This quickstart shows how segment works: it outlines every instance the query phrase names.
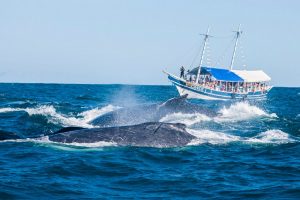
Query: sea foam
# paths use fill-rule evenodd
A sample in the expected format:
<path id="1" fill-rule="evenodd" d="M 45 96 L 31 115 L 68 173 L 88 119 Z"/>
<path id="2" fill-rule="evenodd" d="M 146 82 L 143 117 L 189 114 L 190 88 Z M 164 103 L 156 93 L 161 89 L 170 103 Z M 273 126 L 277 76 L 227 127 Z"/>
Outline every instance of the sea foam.
<path id="1" fill-rule="evenodd" d="M 213 145 L 220 144 L 218 145 L 234 142 L 240 142 L 246 144 L 281 144 L 299 142 L 299 140 L 291 137 L 289 134 L 277 129 L 270 130 L 263 132 L 260 133 L 255 136 L 251 137 L 244 137 L 233 135 L 226 133 L 218 132 L 207 130 L 201 130 L 187 129 L 188 132 L 196 137 L 197 138 L 193 140 L 188 144 L 191 145 L 198 145 L 206 143 L 209 144 L 215 144 Z"/>
<path id="2" fill-rule="evenodd" d="M 246 102 L 238 102 L 236 103 L 231 105 L 228 108 L 224 107 L 219 111 L 220 115 L 220 116 L 214 119 L 217 121 L 241 121 L 257 117 L 264 117 L 273 118 L 277 118 L 277 116 L 275 113 L 269 114 L 265 112 L 265 111 L 258 107 L 250 104 Z"/>
<path id="3" fill-rule="evenodd" d="M 79 143 L 75 142 L 71 143 L 66 143 L 54 142 L 49 140 L 48 136 L 42 136 L 44 137 L 36 138 L 16 139 L 12 139 L 0 141 L 0 143 L 7 143 L 11 142 L 22 143 L 31 143 L 38 144 L 38 145 L 51 147 L 62 150 L 72 151 L 79 147 L 82 148 L 87 148 L 93 150 L 93 148 L 97 148 L 94 150 L 104 147 L 110 147 L 117 146 L 117 144 L 113 142 L 108 142 L 102 141 L 91 143 Z"/>
<path id="4" fill-rule="evenodd" d="M 268 144 L 272 143 L 279 144 L 286 143 L 297 142 L 297 140 L 293 138 L 290 137 L 289 134 L 277 129 L 272 129 L 274 130 L 269 130 L 261 133 L 254 137 L 246 139 L 245 142 L 256 143 L 263 143 Z"/>
<path id="5" fill-rule="evenodd" d="M 277 115 L 275 113 L 269 114 L 260 108 L 245 102 L 239 102 L 234 104 L 233 104 L 227 108 L 225 107 L 224 107 L 218 111 L 218 116 L 214 117 L 209 117 L 202 113 L 194 113 L 190 114 L 182 113 L 175 113 L 169 114 L 165 116 L 160 119 L 160 122 L 178 123 L 182 123 L 188 125 L 186 126 L 191 126 L 197 123 L 208 121 L 213 121 L 218 123 L 244 121 L 250 119 L 263 117 L 268 118 L 277 118 Z"/>
<path id="6" fill-rule="evenodd" d="M 106 106 L 101 108 L 96 108 L 82 112 L 82 113 L 77 114 L 77 116 L 67 116 L 61 113 L 57 112 L 57 110 L 51 105 L 44 105 L 39 107 L 31 108 L 0 108 L 0 113 L 13 112 L 18 112 L 22 111 L 27 112 L 30 116 L 35 115 L 41 115 L 46 117 L 50 123 L 59 124 L 63 125 L 64 126 L 78 126 L 87 128 L 91 128 L 95 126 L 92 125 L 88 123 L 97 117 L 105 114 L 112 111 L 119 109 L 120 107 L 109 105 Z"/>
<path id="7" fill-rule="evenodd" d="M 191 114 L 181 113 L 174 113 L 167 115 L 160 119 L 160 122 L 175 123 L 182 123 L 188 126 L 190 126 L 196 123 L 198 123 L 202 121 L 208 121 L 212 120 L 211 118 L 203 114 L 195 113 Z"/>
<path id="8" fill-rule="evenodd" d="M 205 143 L 214 144 L 225 144 L 230 142 L 239 141 L 242 139 L 238 136 L 236 136 L 220 132 L 218 132 L 207 130 L 200 130 L 202 131 L 191 129 L 187 129 L 188 132 L 192 135 L 196 137 L 197 138 L 193 140 L 188 144 L 191 145 L 197 145 Z"/>

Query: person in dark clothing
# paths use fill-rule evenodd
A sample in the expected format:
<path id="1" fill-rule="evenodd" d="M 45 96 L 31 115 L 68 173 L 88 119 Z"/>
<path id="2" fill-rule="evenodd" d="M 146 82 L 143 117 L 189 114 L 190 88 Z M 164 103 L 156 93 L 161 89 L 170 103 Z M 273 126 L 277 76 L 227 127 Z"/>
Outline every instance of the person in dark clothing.
<path id="1" fill-rule="evenodd" d="M 190 72 L 190 70 L 187 70 L 187 74 L 186 72 L 184 79 L 187 80 L 187 76 Z"/>
<path id="2" fill-rule="evenodd" d="M 181 65 L 180 72 L 180 78 L 184 78 L 185 72 L 185 68 L 182 66 Z"/>

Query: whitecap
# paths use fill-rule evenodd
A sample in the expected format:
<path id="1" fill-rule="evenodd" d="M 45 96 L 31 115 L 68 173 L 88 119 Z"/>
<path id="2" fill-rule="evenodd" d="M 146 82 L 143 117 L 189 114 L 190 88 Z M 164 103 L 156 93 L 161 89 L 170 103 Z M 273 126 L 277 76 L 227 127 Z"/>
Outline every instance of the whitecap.
<path id="1" fill-rule="evenodd" d="M 274 144 L 279 144 L 296 142 L 296 140 L 290 137 L 289 134 L 277 129 L 272 129 L 274 130 L 269 130 L 261 133 L 251 138 L 246 139 L 245 142 L 254 143 Z"/>
<path id="2" fill-rule="evenodd" d="M 116 146 L 117 144 L 113 142 L 109 142 L 101 141 L 90 143 L 78 143 L 76 142 L 68 143 L 54 142 L 50 140 L 48 136 L 42 136 L 44 137 L 34 138 L 18 139 L 14 139 L 4 140 L 0 142 L 9 142 L 24 143 L 28 142 L 40 144 L 44 144 L 57 145 L 61 146 L 62 145 L 72 147 L 79 147 L 94 148 L 103 147 Z"/>
<path id="3" fill-rule="evenodd" d="M 100 108 L 96 108 L 79 113 L 76 117 L 72 116 L 67 116 L 61 113 L 57 112 L 55 108 L 51 105 L 44 105 L 39 107 L 31 108 L 0 108 L 0 113 L 13 112 L 18 112 L 22 111 L 27 112 L 30 116 L 35 115 L 41 115 L 47 117 L 48 121 L 55 124 L 60 124 L 64 126 L 78 126 L 87 128 L 91 128 L 95 126 L 89 124 L 90 121 L 97 117 L 120 108 L 116 106 L 110 105 Z"/>
<path id="4" fill-rule="evenodd" d="M 255 136 L 251 137 L 244 137 L 233 135 L 226 133 L 219 132 L 208 130 L 201 130 L 187 129 L 188 132 L 192 135 L 196 137 L 196 139 L 194 139 L 187 145 L 198 145 L 206 143 L 215 145 L 218 144 L 225 144 L 235 142 L 240 142 L 246 144 L 281 144 L 299 142 L 299 140 L 292 138 L 289 134 L 277 129 L 270 130 L 260 133 Z"/>
<path id="5" fill-rule="evenodd" d="M 0 113 L 14 112 L 23 111 L 25 110 L 21 108 L 0 108 Z"/>
<path id="6" fill-rule="evenodd" d="M 121 107 L 111 105 L 107 105 L 107 106 L 100 108 L 96 108 L 82 112 L 77 115 L 83 117 L 83 119 L 85 122 L 89 122 L 96 118 L 97 117 L 101 116 L 105 114 L 116 110 L 120 108 Z"/>
<path id="7" fill-rule="evenodd" d="M 202 121 L 209 121 L 212 119 L 207 116 L 203 114 L 195 113 L 191 114 L 179 113 L 173 113 L 165 116 L 159 120 L 160 122 L 173 123 L 182 123 L 188 126 L 190 126 L 194 124 L 198 123 Z"/>
<path id="8" fill-rule="evenodd" d="M 227 108 L 225 107 L 224 107 L 218 112 L 218 116 L 214 117 L 208 117 L 207 115 L 200 113 L 182 113 L 180 112 L 169 114 L 163 117 L 159 120 L 160 122 L 177 123 L 182 123 L 188 126 L 191 126 L 197 123 L 202 122 L 212 121 L 217 123 L 224 122 L 234 122 L 247 120 L 253 118 L 261 117 L 270 118 L 278 118 L 276 114 L 274 113 L 269 114 L 260 108 L 249 104 L 250 103 L 244 102 L 239 102 L 234 104 L 233 104 Z"/>
<path id="9" fill-rule="evenodd" d="M 220 132 L 217 132 L 209 130 L 200 130 L 202 131 L 191 129 L 187 129 L 188 132 L 192 135 L 196 137 L 196 139 L 194 139 L 187 145 L 197 145 L 206 143 L 213 144 L 225 144 L 230 142 L 241 141 L 241 137 L 224 133 Z"/>
<path id="10" fill-rule="evenodd" d="M 219 111 L 220 115 L 214 119 L 217 122 L 236 121 L 241 121 L 257 117 L 262 117 L 277 118 L 277 116 L 275 113 L 269 114 L 260 108 L 250 104 L 246 102 L 239 102 L 234 104 L 233 104 L 228 108 L 224 107 Z"/>

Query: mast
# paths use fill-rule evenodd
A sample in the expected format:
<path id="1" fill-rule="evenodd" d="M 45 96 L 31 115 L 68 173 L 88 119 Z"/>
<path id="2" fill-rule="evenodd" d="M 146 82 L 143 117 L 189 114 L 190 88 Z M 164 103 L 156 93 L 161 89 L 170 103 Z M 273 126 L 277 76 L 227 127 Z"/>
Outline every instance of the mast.
<path id="1" fill-rule="evenodd" d="M 199 66 L 196 79 L 196 83 L 198 83 L 201 70 L 201 66 L 203 61 L 204 54 L 206 47 L 207 42 L 209 35 L 208 36 L 210 27 L 208 27 L 206 34 L 202 34 L 200 35 L 204 35 L 204 43 L 201 55 L 200 63 Z"/>
<path id="2" fill-rule="evenodd" d="M 238 40 L 242 32 L 240 29 L 241 24 L 240 26 L 239 24 L 238 31 L 235 31 L 236 35 L 236 39 L 233 53 L 230 66 L 230 70 L 232 70 L 234 62 L 236 51 L 237 46 L 238 44 Z"/>

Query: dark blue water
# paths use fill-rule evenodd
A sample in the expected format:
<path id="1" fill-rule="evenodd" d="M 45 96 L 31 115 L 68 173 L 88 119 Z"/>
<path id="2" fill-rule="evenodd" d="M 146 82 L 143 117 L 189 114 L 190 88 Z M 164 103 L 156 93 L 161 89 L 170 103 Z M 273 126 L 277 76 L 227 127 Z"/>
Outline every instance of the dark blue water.
<path id="1" fill-rule="evenodd" d="M 191 133 L 198 137 L 192 144 L 179 148 L 150 148 L 109 146 L 109 144 L 88 145 L 83 146 L 56 144 L 46 141 L 24 140 L 16 140 L 0 142 L 0 199 L 61 199 L 98 198 L 102 199 L 119 198 L 154 198 L 255 199 L 281 199 L 285 198 L 300 199 L 300 88 L 273 88 L 267 100 L 258 102 L 211 102 L 195 101 L 219 112 L 220 116 L 213 118 L 208 117 L 202 113 L 189 114 L 175 113 L 164 117 L 159 121 L 185 123 Z M 100 115 L 122 107 L 162 102 L 177 95 L 174 87 L 166 86 L 85 85 L 36 84 L 0 84 L 0 131 L 13 132 L 26 137 L 31 137 L 56 131 L 63 127 L 70 126 L 90 127 L 89 121 Z"/>

